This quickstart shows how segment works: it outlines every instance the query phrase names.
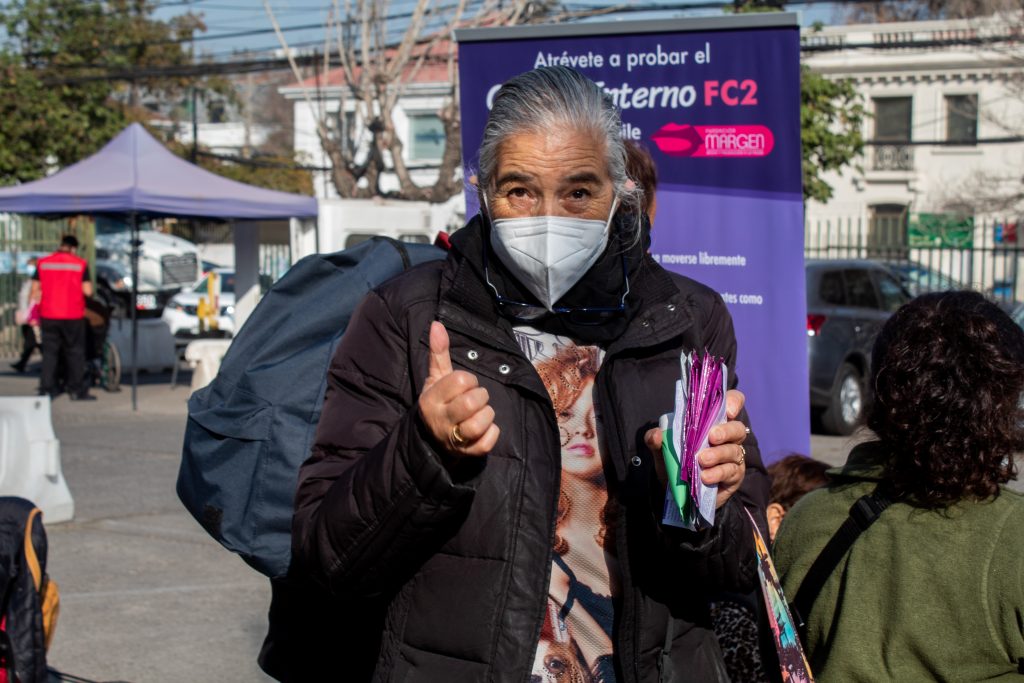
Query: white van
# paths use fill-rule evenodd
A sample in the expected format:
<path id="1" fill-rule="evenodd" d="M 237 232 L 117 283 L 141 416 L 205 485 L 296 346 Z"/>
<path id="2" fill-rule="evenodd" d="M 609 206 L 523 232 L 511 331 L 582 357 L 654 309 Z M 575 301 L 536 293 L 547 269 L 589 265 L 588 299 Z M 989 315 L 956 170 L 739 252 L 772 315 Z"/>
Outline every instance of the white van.
<path id="1" fill-rule="evenodd" d="M 329 253 L 349 248 L 375 236 L 385 236 L 406 242 L 433 243 L 440 231 L 451 232 L 464 224 L 464 202 L 461 194 L 442 204 L 381 199 L 319 200 L 319 222 L 292 221 L 292 247 L 293 261 L 316 252 Z"/>

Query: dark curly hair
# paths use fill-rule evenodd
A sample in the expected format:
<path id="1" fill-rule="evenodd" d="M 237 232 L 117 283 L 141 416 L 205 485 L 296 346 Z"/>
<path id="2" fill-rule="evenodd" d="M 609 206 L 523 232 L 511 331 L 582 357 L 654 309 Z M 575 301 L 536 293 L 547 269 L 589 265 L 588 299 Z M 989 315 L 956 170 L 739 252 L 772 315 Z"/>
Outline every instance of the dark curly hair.
<path id="1" fill-rule="evenodd" d="M 1024 447 L 1024 414 L 1019 403 L 1024 385 L 1024 332 L 998 307 L 976 292 L 956 291 L 922 295 L 900 308 L 885 324 L 873 347 L 871 380 L 875 397 L 866 419 L 887 453 L 886 480 L 892 494 L 924 508 L 942 508 L 962 499 L 983 499 L 999 495 L 999 485 L 1015 477 L 1013 455 Z"/>

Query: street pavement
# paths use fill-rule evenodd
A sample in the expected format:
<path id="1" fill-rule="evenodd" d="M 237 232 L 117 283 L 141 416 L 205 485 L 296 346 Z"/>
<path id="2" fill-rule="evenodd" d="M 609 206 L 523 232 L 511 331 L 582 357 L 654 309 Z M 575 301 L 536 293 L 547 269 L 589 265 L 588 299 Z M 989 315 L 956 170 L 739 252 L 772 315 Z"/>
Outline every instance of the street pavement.
<path id="1" fill-rule="evenodd" d="M 72 402 L 64 395 L 54 400 L 52 408 L 54 427 L 61 444 L 63 470 L 76 503 L 75 521 L 47 526 L 50 547 L 49 574 L 59 583 L 62 597 L 60 619 L 48 662 L 57 670 L 93 681 L 138 683 L 187 681 L 221 683 L 271 681 L 259 671 L 255 660 L 265 632 L 269 582 L 211 539 L 188 514 L 177 499 L 175 487 L 185 423 L 190 374 L 183 369 L 178 386 L 171 387 L 169 374 L 140 376 L 137 411 L 132 411 L 129 386 L 117 394 L 96 390 L 96 402 Z M 812 456 L 839 465 L 858 438 L 811 435 Z M 0 370 L 0 395 L 35 395 L 37 374 L 20 375 Z"/>
<path id="2" fill-rule="evenodd" d="M 57 631 L 47 660 L 54 669 L 93 681 L 230 683 L 270 681 L 255 664 L 265 630 L 269 591 L 268 581 L 210 538 L 183 508 L 176 495 L 175 486 L 186 417 L 189 373 L 182 371 L 179 386 L 171 388 L 169 374 L 140 376 L 137 413 L 132 411 L 129 386 L 117 394 L 95 389 L 96 402 L 70 402 L 65 394 L 53 400 L 53 426 L 61 443 L 62 466 L 76 505 L 74 522 L 48 525 L 49 574 L 60 585 L 61 607 Z M 39 376 L 0 371 L 0 395 L 34 395 Z"/>

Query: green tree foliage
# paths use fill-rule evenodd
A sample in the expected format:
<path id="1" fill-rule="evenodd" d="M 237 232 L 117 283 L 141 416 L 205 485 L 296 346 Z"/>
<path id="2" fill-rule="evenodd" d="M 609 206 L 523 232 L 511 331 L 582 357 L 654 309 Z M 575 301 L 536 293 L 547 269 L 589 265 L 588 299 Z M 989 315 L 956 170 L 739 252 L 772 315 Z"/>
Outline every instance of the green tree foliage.
<path id="1" fill-rule="evenodd" d="M 192 58 L 181 42 L 204 27 L 196 15 L 187 14 L 166 22 L 152 19 L 152 5 L 144 0 L 15 0 L 0 8 L 0 25 L 4 33 L 0 48 L 0 184 L 23 182 L 42 177 L 51 170 L 78 161 L 97 150 L 130 121 L 142 118 L 137 108 L 140 92 L 156 93 L 164 97 L 178 97 L 188 83 L 173 79 L 141 79 L 135 82 L 114 81 L 103 76 L 113 70 L 190 63 Z"/>
<path id="2" fill-rule="evenodd" d="M 866 113 L 861 96 L 856 92 L 853 82 L 847 79 L 831 80 L 810 70 L 807 66 L 801 64 L 801 129 L 803 196 L 805 201 L 814 200 L 824 203 L 834 195 L 832 188 L 822 177 L 828 171 L 841 172 L 863 152 L 864 142 L 861 132 Z M 738 13 L 779 11 L 784 8 L 782 0 L 734 0 L 733 10 Z"/>
<path id="3" fill-rule="evenodd" d="M 227 161 L 215 158 L 200 157 L 199 164 L 210 171 L 237 181 L 269 189 L 313 196 L 313 185 L 312 176 L 309 171 L 296 167 L 294 159 L 278 156 L 260 156 L 259 158 L 247 160 L 248 163 Z"/>
<path id="4" fill-rule="evenodd" d="M 801 131 L 803 175 L 803 193 L 805 201 L 811 199 L 824 203 L 833 195 L 832 187 L 821 177 L 826 171 L 839 171 L 850 165 L 863 150 L 864 142 L 861 132 L 866 113 L 861 96 L 856 92 L 853 82 L 847 79 L 831 80 L 802 65 L 801 70 Z"/>
<path id="5" fill-rule="evenodd" d="M 0 123 L 0 186 L 33 180 L 91 155 L 133 120 L 147 123 L 151 113 L 142 106 L 143 96 L 165 103 L 185 103 L 172 109 L 170 116 L 187 115 L 188 90 L 197 86 L 200 98 L 216 93 L 235 99 L 229 83 L 221 78 L 207 78 L 196 84 L 192 79 L 150 75 L 153 68 L 192 65 L 193 57 L 185 42 L 204 28 L 198 16 L 188 13 L 163 21 L 152 18 L 153 3 L 142 0 L 16 0 L 0 7 Z M 311 174 L 295 167 L 295 159 L 274 157 L 247 164 L 227 162 L 203 155 L 198 161 L 206 169 L 239 181 L 273 189 L 312 194 Z M 187 159 L 189 149 L 171 142 L 169 147 Z M 119 73 L 136 73 L 136 78 L 110 77 Z"/>
<path id="6" fill-rule="evenodd" d="M 733 4 L 732 11 L 736 13 L 760 12 L 771 11 L 780 11 L 784 9 L 784 0 L 733 0 Z"/>
<path id="7" fill-rule="evenodd" d="M 300 167 L 295 158 L 278 154 L 262 154 L 255 158 L 232 160 L 217 157 L 203 151 L 197 157 L 197 164 L 206 170 L 240 182 L 269 189 L 313 196 L 313 188 L 312 173 Z M 192 151 L 191 146 L 172 141 L 166 143 L 169 149 L 180 157 L 189 159 Z M 158 135 L 155 131 L 149 132 Z"/>

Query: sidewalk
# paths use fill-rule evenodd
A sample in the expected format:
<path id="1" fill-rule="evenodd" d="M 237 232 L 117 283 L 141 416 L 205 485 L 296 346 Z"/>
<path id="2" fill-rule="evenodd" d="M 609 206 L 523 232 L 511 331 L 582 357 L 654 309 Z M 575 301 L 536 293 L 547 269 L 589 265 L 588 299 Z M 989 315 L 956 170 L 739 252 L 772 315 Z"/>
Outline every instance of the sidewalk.
<path id="1" fill-rule="evenodd" d="M 97 402 L 70 402 L 65 394 L 53 400 L 53 426 L 61 443 L 63 470 L 76 503 L 75 521 L 47 526 L 50 546 L 49 573 L 60 585 L 62 600 L 58 629 L 49 656 L 49 664 L 60 671 L 96 681 L 124 681 L 131 683 L 194 681 L 211 682 L 248 682 L 271 681 L 259 671 L 255 660 L 265 632 L 269 582 L 211 539 L 186 512 L 174 493 L 185 423 L 190 374 L 183 370 L 178 387 L 170 388 L 170 374 L 140 376 L 137 413 L 132 411 L 130 385 L 113 394 L 96 389 Z M 35 395 L 38 374 L 15 375 L 4 360 L 0 370 L 0 395 Z"/>

